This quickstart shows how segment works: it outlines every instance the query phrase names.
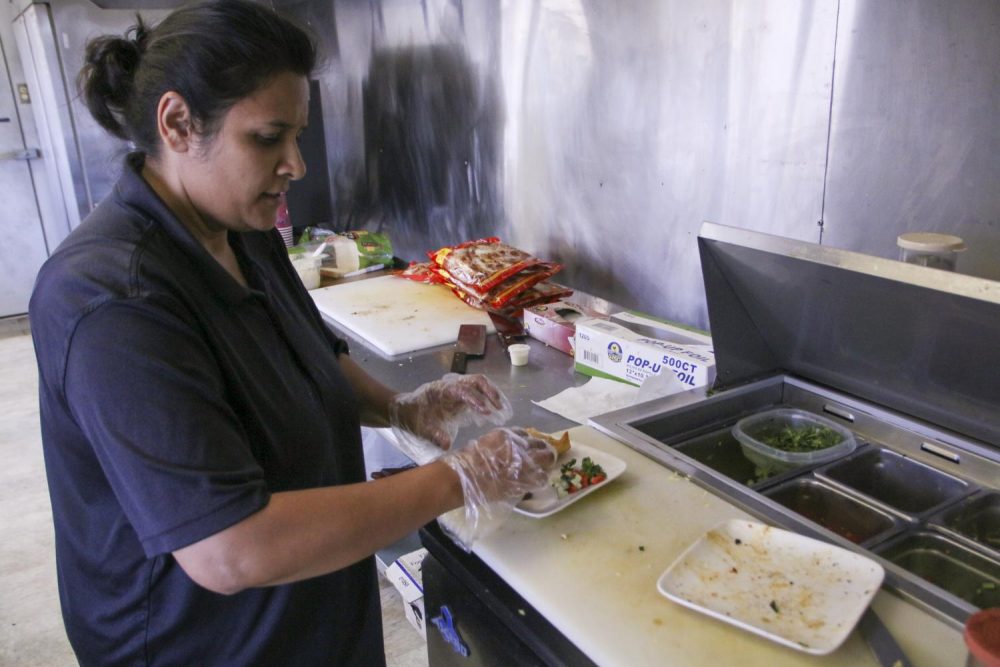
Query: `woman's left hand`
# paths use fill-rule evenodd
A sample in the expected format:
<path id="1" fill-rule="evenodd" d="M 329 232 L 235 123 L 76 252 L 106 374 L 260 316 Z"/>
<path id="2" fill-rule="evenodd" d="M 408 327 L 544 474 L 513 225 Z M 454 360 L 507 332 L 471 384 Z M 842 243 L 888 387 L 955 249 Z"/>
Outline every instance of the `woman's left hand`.
<path id="1" fill-rule="evenodd" d="M 482 425 L 501 425 L 512 417 L 513 411 L 507 399 L 496 385 L 484 375 L 462 375 L 449 373 L 440 379 L 424 384 L 412 392 L 395 395 L 389 405 L 390 423 L 404 453 L 419 463 L 424 463 L 450 448 L 460 428 L 471 424 Z M 429 447 L 427 443 L 435 445 L 437 449 Z"/>

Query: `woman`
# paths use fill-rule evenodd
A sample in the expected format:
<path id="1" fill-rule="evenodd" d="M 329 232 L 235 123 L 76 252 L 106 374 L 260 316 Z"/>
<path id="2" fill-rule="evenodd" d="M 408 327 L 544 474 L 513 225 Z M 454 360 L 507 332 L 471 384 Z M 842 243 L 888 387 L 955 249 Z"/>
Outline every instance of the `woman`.
<path id="1" fill-rule="evenodd" d="M 81 664 L 370 665 L 384 663 L 374 552 L 444 512 L 464 506 L 472 540 L 479 519 L 543 483 L 555 451 L 520 431 L 497 428 L 462 450 L 449 450 L 435 462 L 389 478 L 365 483 L 359 426 L 390 424 L 448 447 L 457 421 L 495 418 L 504 399 L 484 377 L 449 377 L 400 395 L 378 384 L 350 359 L 345 343 L 328 332 L 290 264 L 273 222 L 281 194 L 306 172 L 296 142 L 306 122 L 314 46 L 306 34 L 268 9 L 242 0 L 219 0 L 181 8 L 150 31 L 140 22 L 125 38 L 104 37 L 91 42 L 79 82 L 89 108 L 102 127 L 136 145 L 113 192 L 60 247 L 40 272 L 29 309 L 39 366 L 43 441 L 54 517 L 60 594 L 67 632 Z"/>

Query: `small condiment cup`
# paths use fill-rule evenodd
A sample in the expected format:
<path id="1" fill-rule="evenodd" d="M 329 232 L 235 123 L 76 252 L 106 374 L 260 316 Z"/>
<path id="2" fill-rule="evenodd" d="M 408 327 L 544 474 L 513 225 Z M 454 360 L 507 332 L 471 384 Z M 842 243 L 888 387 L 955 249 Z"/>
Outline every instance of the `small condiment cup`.
<path id="1" fill-rule="evenodd" d="M 968 618 L 964 630 L 964 638 L 969 652 L 966 664 L 969 667 L 997 667 L 1000 663 L 1000 608 L 989 608 L 980 610 Z"/>
<path id="2" fill-rule="evenodd" d="M 322 263 L 322 258 L 311 255 L 301 254 L 290 255 L 293 265 L 307 290 L 317 289 L 321 284 L 320 267 Z"/>
<path id="3" fill-rule="evenodd" d="M 530 350 L 530 346 L 526 344 L 511 344 L 507 349 L 511 360 L 511 364 L 515 366 L 523 366 L 527 364 Z"/>

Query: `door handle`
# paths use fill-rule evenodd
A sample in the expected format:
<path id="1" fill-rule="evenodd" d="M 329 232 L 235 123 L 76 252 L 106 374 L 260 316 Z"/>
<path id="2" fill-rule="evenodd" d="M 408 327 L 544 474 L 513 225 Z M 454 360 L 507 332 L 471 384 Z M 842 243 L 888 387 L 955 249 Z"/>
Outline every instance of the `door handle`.
<path id="1" fill-rule="evenodd" d="M 25 161 L 41 158 L 41 151 L 37 148 L 28 148 L 24 149 L 11 151 L 0 153 L 0 160 L 11 159 Z"/>

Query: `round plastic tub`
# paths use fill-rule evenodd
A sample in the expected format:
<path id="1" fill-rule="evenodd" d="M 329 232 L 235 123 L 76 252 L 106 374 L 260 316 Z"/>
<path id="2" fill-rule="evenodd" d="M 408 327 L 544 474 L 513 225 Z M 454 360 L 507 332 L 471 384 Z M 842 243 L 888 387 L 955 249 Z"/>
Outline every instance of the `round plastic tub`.
<path id="1" fill-rule="evenodd" d="M 915 232 L 900 235 L 897 239 L 897 244 L 900 249 L 900 260 L 904 262 L 939 269 L 952 271 L 956 268 L 958 253 L 964 251 L 966 247 L 962 239 L 952 235 L 929 232 Z"/>
<path id="2" fill-rule="evenodd" d="M 857 445 L 853 433 L 839 424 L 805 411 L 793 408 L 781 408 L 760 413 L 741 419 L 732 429 L 733 436 L 740 442 L 743 454 L 763 471 L 773 474 L 808 465 L 816 465 L 853 452 Z M 789 451 L 767 444 L 767 440 L 785 431 L 798 432 L 816 428 L 830 429 L 835 435 L 828 446 L 807 451 Z"/>

